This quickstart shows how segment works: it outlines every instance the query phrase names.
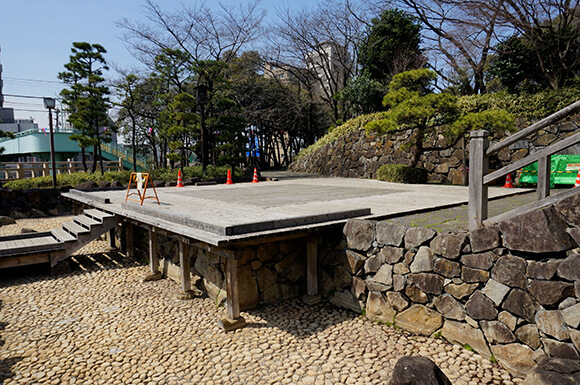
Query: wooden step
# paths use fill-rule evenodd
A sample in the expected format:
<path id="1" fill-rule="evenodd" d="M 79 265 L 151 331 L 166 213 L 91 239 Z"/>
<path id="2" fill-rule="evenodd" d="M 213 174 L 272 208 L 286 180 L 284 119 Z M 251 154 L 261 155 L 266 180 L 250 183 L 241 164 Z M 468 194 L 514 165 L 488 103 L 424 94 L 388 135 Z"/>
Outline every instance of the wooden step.
<path id="1" fill-rule="evenodd" d="M 89 210 L 84 210 L 84 215 L 89 217 L 97 221 L 101 222 L 106 218 L 112 217 L 115 215 L 96 209 L 87 209 Z"/>
<path id="2" fill-rule="evenodd" d="M 73 242 L 77 240 L 77 238 L 73 235 L 63 229 L 55 229 L 51 230 L 51 232 L 56 239 L 61 242 Z"/>
<path id="3" fill-rule="evenodd" d="M 79 224 L 88 229 L 92 228 L 90 227 L 92 226 L 101 224 L 102 222 L 98 220 L 96 220 L 88 216 L 84 215 L 78 215 L 80 216 L 75 216 L 73 217 L 73 221 Z"/>
<path id="4" fill-rule="evenodd" d="M 77 237 L 81 234 L 85 234 L 90 232 L 90 230 L 74 222 L 70 221 L 71 222 L 64 222 L 62 226 L 67 231 L 73 235 L 77 236 Z"/>

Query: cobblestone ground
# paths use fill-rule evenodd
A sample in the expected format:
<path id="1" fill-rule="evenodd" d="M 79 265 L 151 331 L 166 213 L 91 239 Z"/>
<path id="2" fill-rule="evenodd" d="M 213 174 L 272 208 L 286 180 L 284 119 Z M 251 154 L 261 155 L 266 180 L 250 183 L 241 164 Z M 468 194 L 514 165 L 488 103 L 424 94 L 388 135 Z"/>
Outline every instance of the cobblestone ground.
<path id="1" fill-rule="evenodd" d="M 53 276 L 38 270 L 24 274 L 0 272 L 0 368 L 0 384 L 241 384 L 385 384 L 397 360 L 404 355 L 422 355 L 433 359 L 455 384 L 514 384 L 522 381 L 513 378 L 503 369 L 476 354 L 438 339 L 415 336 L 388 326 L 374 323 L 347 311 L 324 304 L 308 307 L 296 299 L 242 313 L 249 325 L 243 329 L 227 334 L 218 329 L 216 320 L 226 312 L 206 297 L 182 302 L 175 297 L 179 286 L 169 280 L 143 283 L 142 278 L 147 271 L 146 267 L 110 249 L 106 241 L 95 241 L 71 258 L 72 271 Z M 66 218 L 61 217 L 48 220 L 23 220 L 14 225 L 0 227 L 0 234 L 17 233 L 23 227 L 44 230 L 57 226 Z"/>

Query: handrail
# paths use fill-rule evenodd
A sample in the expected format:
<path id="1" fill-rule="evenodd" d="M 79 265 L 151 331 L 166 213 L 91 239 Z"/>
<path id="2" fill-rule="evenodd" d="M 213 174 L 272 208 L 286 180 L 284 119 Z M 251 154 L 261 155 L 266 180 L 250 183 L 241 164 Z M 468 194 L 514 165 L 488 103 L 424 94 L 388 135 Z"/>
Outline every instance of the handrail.
<path id="1" fill-rule="evenodd" d="M 564 118 L 580 110 L 580 99 L 574 103 L 558 111 L 522 130 L 506 138 L 501 141 L 490 146 L 486 152 L 486 156 L 489 156 L 499 151 L 536 132 L 545 127 L 555 123 Z"/>
<path id="2" fill-rule="evenodd" d="M 47 176 L 51 175 L 51 162 L 0 162 L 0 180 L 4 181 L 21 179 L 40 176 Z M 85 170 L 81 161 L 57 161 L 55 162 L 57 174 L 68 173 L 72 173 Z M 104 171 L 122 171 L 123 169 L 122 159 L 120 158 L 115 161 L 104 161 L 103 164 Z M 100 170 L 100 163 L 98 163 L 98 166 Z"/>
<path id="3" fill-rule="evenodd" d="M 489 138 L 490 132 L 483 130 L 479 130 L 471 132 L 470 151 L 469 195 L 468 214 L 469 229 L 474 230 L 482 226 L 488 215 L 488 185 L 492 182 L 521 168 L 538 161 L 538 171 L 537 192 L 539 201 L 546 200 L 550 193 L 550 172 L 551 156 L 580 142 L 580 132 L 568 137 L 493 172 L 488 173 L 489 157 L 504 148 L 535 133 L 541 129 L 558 121 L 580 110 L 580 100 L 574 103 L 495 144 L 490 145 Z"/>
<path id="4" fill-rule="evenodd" d="M 133 151 L 131 150 L 113 143 L 101 143 L 101 150 L 108 152 L 113 155 L 119 157 L 128 162 L 131 163 L 133 162 Z M 140 155 L 136 156 L 137 161 L 137 165 L 143 168 L 147 168 L 147 158 Z"/>

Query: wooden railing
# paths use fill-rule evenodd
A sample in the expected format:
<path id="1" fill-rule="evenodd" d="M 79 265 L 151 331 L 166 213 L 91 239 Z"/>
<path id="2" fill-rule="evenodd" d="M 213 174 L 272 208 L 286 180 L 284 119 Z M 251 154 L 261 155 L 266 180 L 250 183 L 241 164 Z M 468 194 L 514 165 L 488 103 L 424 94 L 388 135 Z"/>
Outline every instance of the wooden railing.
<path id="1" fill-rule="evenodd" d="M 471 132 L 470 152 L 469 194 L 468 215 L 469 229 L 473 230 L 482 226 L 488 215 L 488 187 L 490 183 L 534 162 L 538 161 L 538 178 L 537 187 L 538 201 L 546 201 L 550 193 L 550 173 L 551 155 L 559 152 L 580 142 L 580 132 L 559 141 L 520 160 L 514 162 L 496 171 L 488 173 L 489 157 L 503 149 L 576 112 L 580 111 L 580 100 L 571 105 L 547 117 L 499 142 L 490 145 L 488 131 L 480 130 Z"/>
<path id="2" fill-rule="evenodd" d="M 51 175 L 51 162 L 2 162 L 0 165 L 0 180 L 3 181 L 13 180 L 29 178 Z M 83 167 L 82 162 L 78 161 L 56 161 L 56 168 L 57 174 L 72 173 L 83 171 Z M 103 161 L 103 165 L 104 171 L 123 171 L 123 161 L 120 157 L 118 161 Z M 97 170 L 100 171 L 100 163 L 97 163 Z"/>

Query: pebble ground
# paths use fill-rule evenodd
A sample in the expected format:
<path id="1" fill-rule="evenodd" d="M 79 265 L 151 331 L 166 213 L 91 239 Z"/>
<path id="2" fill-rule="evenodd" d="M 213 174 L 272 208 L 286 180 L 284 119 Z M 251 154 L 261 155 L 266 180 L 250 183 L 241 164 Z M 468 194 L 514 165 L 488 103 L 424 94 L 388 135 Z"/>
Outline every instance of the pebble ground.
<path id="1" fill-rule="evenodd" d="M 53 275 L 40 268 L 0 273 L 0 384 L 145 384 L 149 385 L 200 384 L 386 384 L 397 360 L 404 355 L 424 355 L 437 363 L 455 385 L 474 384 L 516 384 L 522 381 L 495 364 L 474 353 L 439 339 L 417 336 L 367 320 L 350 312 L 325 304 L 307 307 L 296 299 L 241 313 L 249 324 L 246 328 L 225 334 L 217 327 L 217 319 L 226 313 L 207 297 L 183 301 L 176 299 L 179 286 L 167 279 L 154 282 L 141 282 L 148 268 L 109 248 L 108 243 L 98 239 L 71 257 L 71 271 Z M 14 225 L 0 227 L 0 235 L 19 233 L 23 227 L 41 231 L 56 227 L 69 218 L 21 220 Z"/>

